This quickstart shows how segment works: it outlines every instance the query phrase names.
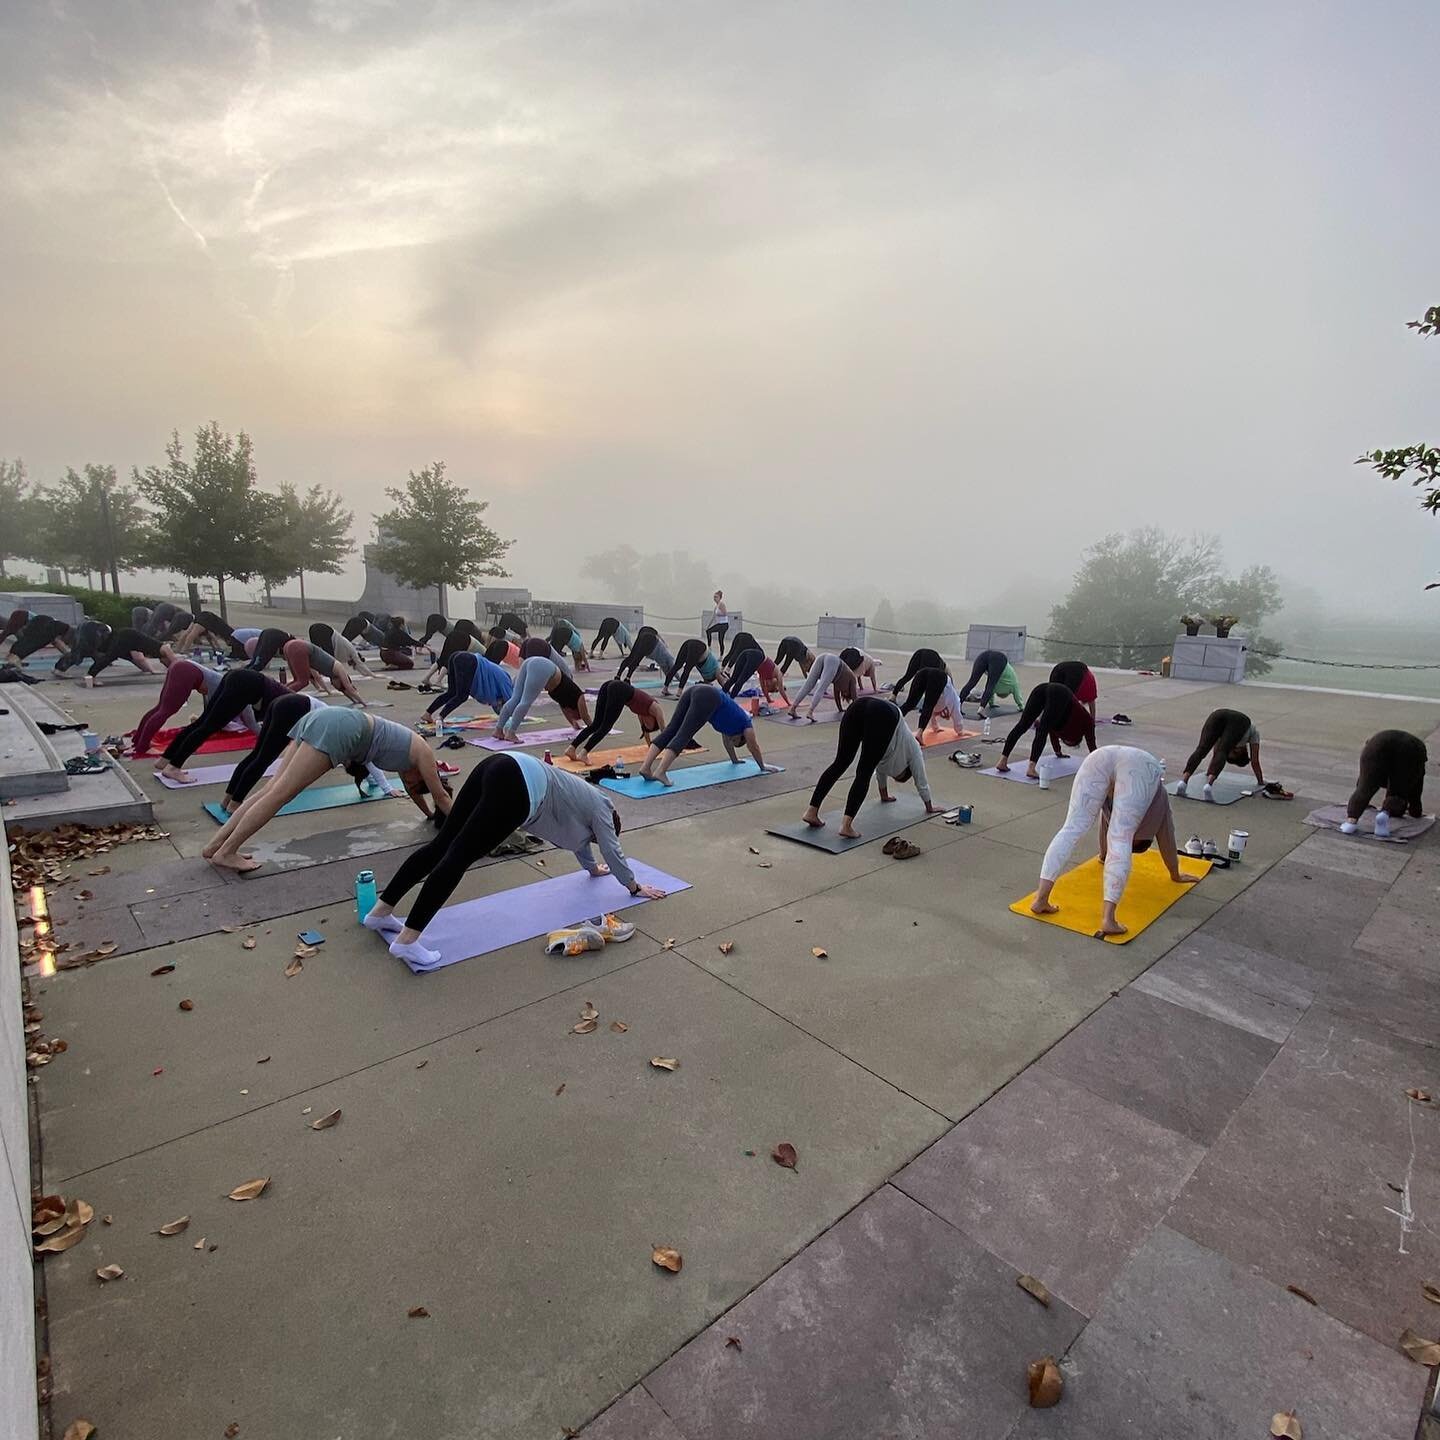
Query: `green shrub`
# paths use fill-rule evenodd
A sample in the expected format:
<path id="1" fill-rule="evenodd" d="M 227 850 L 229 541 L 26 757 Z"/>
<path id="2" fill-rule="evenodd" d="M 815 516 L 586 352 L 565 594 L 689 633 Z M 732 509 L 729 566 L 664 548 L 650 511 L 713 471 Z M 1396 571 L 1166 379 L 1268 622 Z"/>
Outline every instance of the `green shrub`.
<path id="1" fill-rule="evenodd" d="M 69 596 L 79 601 L 88 616 L 118 629 L 131 623 L 131 613 L 134 607 L 143 605 L 152 607 L 159 603 L 155 596 L 123 594 L 118 595 L 89 588 L 38 581 L 29 577 L 6 574 L 0 581 L 0 590 L 43 592 Z"/>

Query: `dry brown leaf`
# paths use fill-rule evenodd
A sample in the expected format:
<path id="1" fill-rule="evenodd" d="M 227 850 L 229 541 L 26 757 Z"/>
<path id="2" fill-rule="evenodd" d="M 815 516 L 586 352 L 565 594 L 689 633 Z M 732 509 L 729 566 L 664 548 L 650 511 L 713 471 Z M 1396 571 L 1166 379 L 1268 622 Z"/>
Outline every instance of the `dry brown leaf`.
<path id="1" fill-rule="evenodd" d="M 658 1267 L 677 1274 L 683 1266 L 683 1257 L 679 1251 L 668 1247 L 657 1247 L 652 1250 L 652 1263 Z"/>
<path id="2" fill-rule="evenodd" d="M 1426 1283 L 1422 1285 L 1422 1294 L 1425 1299 L 1431 1303 L 1440 1305 L 1440 1287 L 1430 1283 Z"/>
<path id="3" fill-rule="evenodd" d="M 674 937 L 670 937 L 665 940 L 662 948 L 665 950 L 673 950 L 677 943 L 676 939 Z"/>
<path id="4" fill-rule="evenodd" d="M 593 1002 L 586 1000 L 579 1017 L 583 1020 L 596 1020 L 599 1016 L 598 1010 L 594 1007 Z"/>
<path id="5" fill-rule="evenodd" d="M 554 1092 L 556 1097 L 560 1096 L 566 1088 L 566 1082 L 562 1082 Z"/>
<path id="6" fill-rule="evenodd" d="M 152 970 L 150 974 L 152 978 L 171 973 L 176 969 L 175 964 L 164 964 Z"/>
<path id="7" fill-rule="evenodd" d="M 626 1033 L 629 1028 L 627 1023 L 617 1019 L 611 1023 L 610 1028 L 612 1032 L 619 1033 Z"/>
<path id="8" fill-rule="evenodd" d="M 96 1272 L 97 1277 L 102 1283 L 120 1279 L 124 1274 L 123 1269 L 118 1264 L 112 1264 L 99 1268 Z"/>
<path id="9" fill-rule="evenodd" d="M 84 1226 L 80 1224 L 74 1224 L 48 1237 L 35 1247 L 37 1253 L 61 1253 L 78 1243 L 84 1236 Z"/>
<path id="10" fill-rule="evenodd" d="M 32 1203 L 32 1230 L 35 1235 L 44 1236 L 53 1233 L 65 1224 L 67 1207 L 63 1196 L 57 1194 L 37 1197 Z"/>
<path id="11" fill-rule="evenodd" d="M 1050 1408 L 1060 1401 L 1063 1388 L 1063 1378 L 1052 1356 L 1046 1356 L 1041 1360 L 1031 1363 L 1027 1371 L 1029 1402 L 1033 1408 Z"/>
<path id="12" fill-rule="evenodd" d="M 334 1127 L 340 1121 L 342 1114 L 340 1108 L 314 1120 L 308 1126 L 313 1130 L 323 1130 Z"/>
<path id="13" fill-rule="evenodd" d="M 237 1187 L 229 1193 L 228 1198 L 235 1201 L 248 1201 L 259 1197 L 269 1185 L 271 1177 L 267 1177 L 252 1180 Z"/>
<path id="14" fill-rule="evenodd" d="M 192 1248 L 198 1251 L 204 1249 L 206 1245 L 206 1238 L 202 1236 L 193 1246 Z"/>
<path id="15" fill-rule="evenodd" d="M 594 1019 L 582 1019 L 572 1027 L 571 1033 L 578 1034 L 588 1034 L 594 1032 L 597 1027 L 597 1021 Z"/>
<path id="16" fill-rule="evenodd" d="M 1277 1412 L 1272 1418 L 1270 1433 L 1273 1437 L 1280 1437 L 1280 1440 L 1302 1440 L 1302 1428 L 1295 1411 Z"/>
<path id="17" fill-rule="evenodd" d="M 101 942 L 94 949 L 92 953 L 100 957 L 106 957 L 114 953 L 118 948 L 118 941 L 112 940 L 106 940 Z"/>
<path id="18" fill-rule="evenodd" d="M 80 1418 L 71 1422 L 64 1432 L 63 1440 L 90 1440 L 96 1433 L 96 1427 L 87 1419 Z"/>
<path id="19" fill-rule="evenodd" d="M 1318 1305 L 1318 1301 L 1309 1292 L 1298 1286 L 1291 1284 L 1287 1284 L 1285 1288 L 1289 1292 L 1311 1305 Z"/>
<path id="20" fill-rule="evenodd" d="M 680 1067 L 680 1062 L 678 1059 L 669 1057 L 654 1057 L 649 1061 L 652 1067 L 668 1071 L 674 1071 Z"/>
<path id="21" fill-rule="evenodd" d="M 759 861 L 756 868 L 773 868 L 773 863 L 768 861 Z"/>
<path id="22" fill-rule="evenodd" d="M 268 1064 L 271 1059 L 270 1054 L 257 1059 L 256 1064 Z"/>
<path id="23" fill-rule="evenodd" d="M 297 956 L 291 959 L 286 965 L 284 969 L 284 974 L 286 978 L 292 978 L 301 972 L 303 968 L 302 960 Z"/>
<path id="24" fill-rule="evenodd" d="M 94 1208 L 82 1199 L 74 1199 L 67 1208 L 67 1212 L 73 1223 L 78 1223 L 82 1225 L 88 1225 L 94 1218 Z"/>
<path id="25" fill-rule="evenodd" d="M 1028 1274 L 1022 1274 L 1017 1277 L 1017 1285 L 1044 1306 L 1049 1307 L 1051 1295 L 1046 1286 L 1036 1278 Z"/>
<path id="26" fill-rule="evenodd" d="M 75 893 L 77 900 L 84 901 L 88 901 L 94 899 L 93 892 L 88 889 L 81 889 Z"/>
<path id="27" fill-rule="evenodd" d="M 1418 1103 L 1431 1103 L 1432 1099 L 1430 1092 L 1417 1088 L 1409 1088 L 1405 1092 L 1408 1098 Z"/>
<path id="28" fill-rule="evenodd" d="M 293 953 L 296 958 L 306 959 L 311 958 L 318 953 L 318 946 L 302 943 L 298 943 Z"/>
<path id="29" fill-rule="evenodd" d="M 109 1215 L 102 1216 L 102 1224 L 108 1226 L 113 1225 L 113 1216 Z"/>
<path id="30" fill-rule="evenodd" d="M 792 1143 L 782 1142 L 773 1147 L 771 1159 L 779 1166 L 789 1169 L 796 1169 L 798 1162 L 798 1154 Z"/>
<path id="31" fill-rule="evenodd" d="M 750 854 L 758 856 L 761 852 L 754 846 L 747 847 Z"/>
<path id="32" fill-rule="evenodd" d="M 186 1215 L 176 1220 L 161 1226 L 155 1233 L 162 1236 L 173 1236 L 182 1233 L 187 1229 L 190 1222 L 190 1217 Z"/>
<path id="33" fill-rule="evenodd" d="M 88 871 L 87 874 L 92 877 L 99 877 L 111 873 L 111 868 L 108 864 Z"/>
<path id="34" fill-rule="evenodd" d="M 734 950 L 734 942 L 720 942 L 717 947 L 718 951 L 723 955 L 729 955 Z"/>
<path id="35" fill-rule="evenodd" d="M 241 940 L 242 948 L 246 950 L 252 950 L 256 948 L 258 942 L 256 937 L 252 935 L 247 935 Z"/>
<path id="36" fill-rule="evenodd" d="M 733 1348 L 738 1352 L 743 1351 L 743 1346 L 739 1337 L 733 1336 L 727 1336 L 725 1343 L 725 1348 Z"/>
<path id="37" fill-rule="evenodd" d="M 230 1422 L 223 1433 L 225 1440 L 233 1440 L 240 1434 L 240 1427 L 238 1422 Z"/>
<path id="38" fill-rule="evenodd" d="M 1411 1359 L 1422 1365 L 1429 1366 L 1440 1364 L 1440 1342 L 1425 1339 L 1407 1327 L 1402 1333 L 1399 1339 L 1399 1348 Z"/>
<path id="39" fill-rule="evenodd" d="M 828 958 L 828 952 L 822 947 L 817 946 L 812 948 L 812 955 L 816 958 Z"/>
<path id="40" fill-rule="evenodd" d="M 177 1007 L 180 1011 L 187 1012 L 193 1011 L 195 1007 L 195 1002 L 189 998 L 184 998 L 179 1002 Z"/>
<path id="41" fill-rule="evenodd" d="M 430 1318 L 430 1313 L 427 1308 L 422 1305 L 410 1308 L 407 1312 L 407 1318 L 415 1319 L 418 1318 Z"/>

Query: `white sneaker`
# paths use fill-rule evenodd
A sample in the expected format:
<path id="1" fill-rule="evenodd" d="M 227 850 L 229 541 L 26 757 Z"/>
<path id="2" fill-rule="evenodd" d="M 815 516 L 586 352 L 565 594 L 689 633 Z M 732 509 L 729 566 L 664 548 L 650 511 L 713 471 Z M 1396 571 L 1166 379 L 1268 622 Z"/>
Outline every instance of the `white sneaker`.
<path id="1" fill-rule="evenodd" d="M 1379 838 L 1390 838 L 1390 817 L 1387 811 L 1379 810 L 1376 815 L 1374 822 L 1374 834 Z"/>
<path id="2" fill-rule="evenodd" d="M 1207 781 L 1204 785 L 1202 790 L 1203 798 L 1207 801 L 1213 801 L 1213 785 Z"/>
<path id="3" fill-rule="evenodd" d="M 1182 797 L 1187 795 L 1187 782 L 1183 777 L 1180 781 L 1176 782 L 1176 786 L 1174 794 Z"/>
<path id="4" fill-rule="evenodd" d="M 1216 842 L 1211 839 L 1207 839 L 1203 842 L 1202 851 L 1202 858 L 1213 859 L 1219 855 L 1219 848 Z"/>
<path id="5" fill-rule="evenodd" d="M 1340 826 L 1340 832 L 1347 835 L 1352 835 L 1357 833 L 1359 828 L 1357 822 L 1347 818 Z"/>
<path id="6" fill-rule="evenodd" d="M 1187 841 L 1184 847 L 1184 853 L 1189 856 L 1199 858 L 1203 857 L 1203 845 L 1199 835 L 1192 835 Z"/>

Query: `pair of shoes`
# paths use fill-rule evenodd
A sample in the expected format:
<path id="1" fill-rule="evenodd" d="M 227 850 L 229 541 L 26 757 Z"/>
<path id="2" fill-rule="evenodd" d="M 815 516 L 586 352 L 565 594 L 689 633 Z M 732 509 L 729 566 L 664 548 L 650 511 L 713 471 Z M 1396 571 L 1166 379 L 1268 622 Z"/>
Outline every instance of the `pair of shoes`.
<path id="1" fill-rule="evenodd" d="M 462 737 L 458 735 L 451 734 L 439 742 L 438 748 L 447 749 L 460 749 L 464 747 L 466 743 Z"/>
<path id="2" fill-rule="evenodd" d="M 982 757 L 979 752 L 965 752 L 955 751 L 949 756 L 951 762 L 964 769 L 978 769 L 982 763 Z"/>
<path id="3" fill-rule="evenodd" d="M 604 948 L 607 943 L 622 943 L 633 937 L 636 927 L 612 913 L 584 921 L 579 925 L 551 932 L 547 936 L 545 951 L 548 955 L 560 953 L 572 956 Z"/>
<path id="4" fill-rule="evenodd" d="M 912 858 L 921 854 L 921 848 L 900 837 L 892 837 L 883 848 L 883 853 L 902 860 Z"/>
<path id="5" fill-rule="evenodd" d="M 1186 842 L 1183 848 L 1183 853 L 1188 856 L 1196 858 L 1202 858 L 1204 854 L 1204 846 L 1198 834 L 1193 834 Z"/>
<path id="6" fill-rule="evenodd" d="M 1285 800 L 1293 800 L 1295 794 L 1285 789 L 1277 782 L 1267 782 L 1260 793 L 1266 798 Z"/>
<path id="7" fill-rule="evenodd" d="M 1111 717 L 1111 723 L 1115 725 L 1125 726 L 1129 726 L 1133 724 L 1131 717 L 1123 713 L 1117 713 Z"/>

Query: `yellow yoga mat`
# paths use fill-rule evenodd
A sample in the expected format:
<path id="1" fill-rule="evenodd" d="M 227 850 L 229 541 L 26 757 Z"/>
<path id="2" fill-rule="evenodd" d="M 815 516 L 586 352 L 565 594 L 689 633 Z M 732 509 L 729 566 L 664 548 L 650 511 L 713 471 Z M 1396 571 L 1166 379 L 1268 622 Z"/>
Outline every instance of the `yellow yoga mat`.
<path id="1" fill-rule="evenodd" d="M 552 758 L 554 766 L 576 774 L 620 761 L 628 764 L 642 762 L 649 750 L 648 743 L 626 746 L 592 752 L 587 762 L 571 760 L 562 754 L 553 754 Z M 685 751 L 686 756 L 703 753 L 703 749 Z"/>
<path id="2" fill-rule="evenodd" d="M 1153 849 L 1134 857 L 1130 879 L 1116 912 L 1118 920 L 1129 928 L 1124 935 L 1103 937 L 1110 943 L 1123 944 L 1135 938 L 1194 887 L 1173 883 L 1162 857 Z M 1101 923 L 1103 901 L 1101 860 L 1096 856 L 1060 876 L 1051 893 L 1051 902 L 1061 907 L 1056 915 L 1036 915 L 1029 909 L 1036 892 L 1032 892 L 1008 907 L 1016 914 L 1092 937 L 1096 936 Z M 1181 855 L 1179 862 L 1183 872 L 1204 876 L 1211 870 L 1210 862 Z"/>

